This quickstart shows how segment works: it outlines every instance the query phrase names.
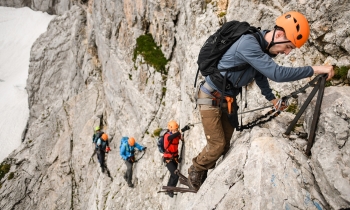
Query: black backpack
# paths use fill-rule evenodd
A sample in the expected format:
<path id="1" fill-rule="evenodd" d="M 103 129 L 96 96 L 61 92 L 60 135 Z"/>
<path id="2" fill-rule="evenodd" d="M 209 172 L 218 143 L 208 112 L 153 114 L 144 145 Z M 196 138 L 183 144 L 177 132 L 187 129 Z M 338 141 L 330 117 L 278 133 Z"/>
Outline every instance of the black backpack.
<path id="1" fill-rule="evenodd" d="M 93 143 L 97 143 L 97 141 L 100 137 L 101 139 L 102 134 L 104 134 L 104 132 L 102 131 L 100 131 L 94 134 L 93 135 Z"/>
<path id="2" fill-rule="evenodd" d="M 245 64 L 234 67 L 227 69 L 218 70 L 217 67 L 218 64 L 224 54 L 242 35 L 247 34 L 252 34 L 258 41 L 261 47 L 260 39 L 256 33 L 256 32 L 260 32 L 260 28 L 252 27 L 249 23 L 245 22 L 240 22 L 234 20 L 226 23 L 212 35 L 208 38 L 200 50 L 197 62 L 198 68 L 195 80 L 194 87 L 196 87 L 196 81 L 200 70 L 202 76 L 210 76 L 211 81 L 218 87 L 218 85 L 222 85 L 222 93 L 233 88 L 237 88 L 237 86 L 230 83 L 230 82 L 226 85 L 227 76 L 227 72 L 234 72 L 238 71 L 242 71 L 240 76 L 242 76 L 244 72 L 243 70 L 247 68 L 250 64 Z M 219 72 L 226 72 L 225 77 L 223 77 Z M 238 81 L 241 79 L 239 78 Z"/>
<path id="3" fill-rule="evenodd" d="M 160 153 L 164 153 L 165 152 L 167 148 L 165 150 L 164 145 L 164 135 L 170 130 L 166 129 L 162 129 L 162 131 L 161 131 L 159 136 L 157 140 L 157 145 Z M 170 144 L 169 145 L 170 147 Z"/>

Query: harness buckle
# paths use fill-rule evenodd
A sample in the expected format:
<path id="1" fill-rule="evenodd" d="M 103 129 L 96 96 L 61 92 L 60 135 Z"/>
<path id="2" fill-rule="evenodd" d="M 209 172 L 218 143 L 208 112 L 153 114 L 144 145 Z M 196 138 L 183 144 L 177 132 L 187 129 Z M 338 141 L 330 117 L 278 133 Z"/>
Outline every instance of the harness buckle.
<path id="1" fill-rule="evenodd" d="M 220 100 L 216 98 L 212 98 L 212 106 L 219 106 L 220 102 Z"/>
<path id="2" fill-rule="evenodd" d="M 221 95 L 219 91 L 215 90 L 216 91 L 211 92 L 211 95 L 215 97 L 216 98 L 221 98 Z"/>

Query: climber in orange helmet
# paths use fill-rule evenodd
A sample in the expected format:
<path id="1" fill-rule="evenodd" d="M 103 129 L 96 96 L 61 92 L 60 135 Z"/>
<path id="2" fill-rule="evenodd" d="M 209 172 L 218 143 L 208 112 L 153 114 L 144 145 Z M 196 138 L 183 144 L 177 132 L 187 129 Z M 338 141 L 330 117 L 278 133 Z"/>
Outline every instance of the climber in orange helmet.
<path id="1" fill-rule="evenodd" d="M 197 156 L 193 158 L 192 164 L 188 170 L 188 183 L 192 189 L 198 190 L 207 176 L 208 170 L 214 168 L 219 157 L 226 154 L 230 147 L 230 143 L 234 129 L 238 127 L 238 121 L 236 97 L 240 92 L 241 88 L 255 81 L 265 98 L 273 104 L 277 109 L 283 110 L 287 107 L 277 99 L 270 88 L 268 79 L 277 82 L 289 82 L 298 80 L 309 77 L 315 74 L 327 74 L 327 80 L 330 80 L 334 75 L 333 67 L 329 65 L 321 66 L 287 67 L 278 65 L 272 58 L 280 54 L 284 54 L 288 55 L 293 49 L 299 48 L 305 44 L 309 38 L 310 30 L 309 24 L 306 18 L 300 12 L 292 11 L 279 16 L 276 20 L 276 24 L 273 30 L 265 30 L 241 35 L 219 58 L 215 67 L 217 71 L 213 73 L 209 72 L 205 79 L 198 88 L 196 102 L 199 106 L 205 136 L 207 140 L 207 144 Z M 224 104 L 216 103 L 223 97 L 231 99 Z M 229 71 L 237 67 L 240 67 L 239 71 Z M 203 48 L 204 50 L 212 48 Z"/>
<path id="2" fill-rule="evenodd" d="M 109 144 L 108 139 L 108 135 L 105 133 L 103 133 L 100 138 L 99 137 L 96 143 L 96 151 L 99 163 L 100 163 L 100 165 L 102 173 L 104 173 L 106 167 L 105 162 L 105 153 L 108 152 Z"/>
<path id="3" fill-rule="evenodd" d="M 129 137 L 131 138 L 124 136 L 126 137 L 122 137 L 120 147 L 120 154 L 125 163 L 127 167 L 127 169 L 124 175 L 124 179 L 126 180 L 129 187 L 133 189 L 134 185 L 132 182 L 132 176 L 133 172 L 132 168 L 134 163 L 135 163 L 135 158 L 134 154 L 135 152 L 135 148 L 141 151 L 143 151 L 147 149 L 148 148 L 137 143 L 134 137 Z"/>

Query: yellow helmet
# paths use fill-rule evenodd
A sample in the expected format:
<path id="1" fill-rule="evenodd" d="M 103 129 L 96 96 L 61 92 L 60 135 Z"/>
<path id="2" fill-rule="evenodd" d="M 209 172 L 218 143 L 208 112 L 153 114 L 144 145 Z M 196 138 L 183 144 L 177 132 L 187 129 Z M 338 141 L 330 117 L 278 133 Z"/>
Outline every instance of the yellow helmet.
<path id="1" fill-rule="evenodd" d="M 168 122 L 168 129 L 171 130 L 178 129 L 179 126 L 176 121 L 172 120 Z"/>

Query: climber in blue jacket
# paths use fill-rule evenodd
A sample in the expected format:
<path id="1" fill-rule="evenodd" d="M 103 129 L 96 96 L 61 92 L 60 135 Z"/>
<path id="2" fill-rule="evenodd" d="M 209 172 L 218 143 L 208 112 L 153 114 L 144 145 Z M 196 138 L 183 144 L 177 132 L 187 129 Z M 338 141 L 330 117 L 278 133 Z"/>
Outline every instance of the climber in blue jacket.
<path id="1" fill-rule="evenodd" d="M 148 147 L 141 146 L 140 144 L 136 143 L 135 139 L 133 137 L 127 138 L 129 137 L 123 137 L 122 140 L 120 148 L 120 154 L 123 160 L 124 160 L 127 167 L 126 174 L 125 172 L 124 178 L 127 182 L 129 187 L 133 188 L 132 187 L 134 186 L 132 182 L 132 170 L 133 164 L 135 161 L 135 155 L 134 157 L 135 148 L 136 148 L 141 151 L 146 149 Z"/>

